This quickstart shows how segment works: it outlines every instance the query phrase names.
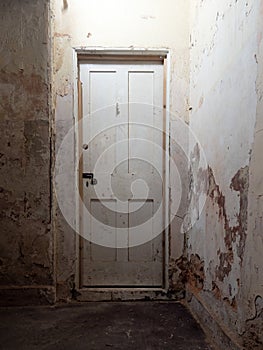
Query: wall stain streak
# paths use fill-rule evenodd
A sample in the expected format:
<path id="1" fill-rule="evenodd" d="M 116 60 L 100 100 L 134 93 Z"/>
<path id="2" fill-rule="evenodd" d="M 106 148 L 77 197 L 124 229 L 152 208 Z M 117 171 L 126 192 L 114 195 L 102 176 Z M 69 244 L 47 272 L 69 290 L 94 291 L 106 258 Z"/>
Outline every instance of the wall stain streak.
<path id="1" fill-rule="evenodd" d="M 224 194 L 220 190 L 219 186 L 216 183 L 212 168 L 208 166 L 208 181 L 209 179 L 208 195 L 214 203 L 216 203 L 219 209 L 219 219 L 223 221 L 224 225 L 225 235 L 224 239 L 227 252 L 218 252 L 220 262 L 216 269 L 216 277 L 222 282 L 226 276 L 228 276 L 232 269 L 232 265 L 234 261 L 233 245 L 237 240 L 239 238 L 237 246 L 237 255 L 240 259 L 240 264 L 242 264 L 247 231 L 247 210 L 248 204 L 247 200 L 248 190 L 249 166 L 240 169 L 232 179 L 230 187 L 233 190 L 239 192 L 240 202 L 239 212 L 237 215 L 237 220 L 238 222 L 236 226 L 230 226 L 229 218 L 228 218 L 226 210 L 226 203 Z"/>

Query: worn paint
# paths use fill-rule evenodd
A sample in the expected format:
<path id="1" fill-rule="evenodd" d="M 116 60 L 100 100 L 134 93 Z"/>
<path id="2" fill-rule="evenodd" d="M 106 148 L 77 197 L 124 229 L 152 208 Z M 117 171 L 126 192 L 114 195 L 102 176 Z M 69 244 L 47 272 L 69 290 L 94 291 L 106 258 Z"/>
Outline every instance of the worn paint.
<path id="1" fill-rule="evenodd" d="M 236 349 L 236 344 L 247 349 L 261 349 L 263 343 L 260 328 L 262 329 L 262 296 L 263 292 L 262 277 L 262 201 L 260 196 L 262 192 L 262 156 L 262 142 L 259 135 L 262 129 L 262 52 L 262 19 L 259 15 L 263 5 L 261 0 L 241 1 L 194 1 L 191 16 L 190 92 L 190 103 L 191 107 L 190 126 L 198 136 L 207 158 L 208 169 L 204 169 L 193 163 L 197 153 L 193 146 L 190 172 L 192 181 L 191 189 L 194 194 L 190 195 L 190 207 L 194 217 L 198 213 L 199 220 L 189 233 L 187 241 L 188 261 L 197 254 L 203 262 L 205 274 L 203 284 L 200 289 L 194 288 L 190 276 L 187 285 L 193 296 L 189 303 L 195 312 L 203 305 L 212 317 L 214 329 L 217 333 L 217 325 L 222 325 L 227 336 L 225 342 L 227 348 Z M 200 212 L 196 194 L 202 192 L 200 172 L 207 171 L 207 200 L 204 210 Z M 222 344 L 222 332 L 218 338 Z M 199 315 L 201 322 L 207 322 Z"/>

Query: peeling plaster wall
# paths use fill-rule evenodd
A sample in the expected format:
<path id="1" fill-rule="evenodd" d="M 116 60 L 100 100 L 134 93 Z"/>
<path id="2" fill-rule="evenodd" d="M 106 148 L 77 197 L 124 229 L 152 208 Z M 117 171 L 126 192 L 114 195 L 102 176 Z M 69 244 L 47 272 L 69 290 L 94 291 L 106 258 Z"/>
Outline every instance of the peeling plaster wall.
<path id="1" fill-rule="evenodd" d="M 172 134 L 176 127 L 175 117 L 179 117 L 184 120 L 188 120 L 189 58 L 189 1 L 183 0 L 176 1 L 168 0 L 164 2 L 159 0 L 154 2 L 146 0 L 126 1 L 121 0 L 111 1 L 101 0 L 97 1 L 83 0 L 72 1 L 52 0 L 53 36 L 54 43 L 53 50 L 53 108 L 55 112 L 55 124 L 57 145 L 56 150 L 64 136 L 74 123 L 73 116 L 73 89 L 74 85 L 72 52 L 74 47 L 99 47 L 114 48 L 118 47 L 125 48 L 133 47 L 138 48 L 169 48 L 171 52 L 171 73 L 170 90 L 171 126 Z M 66 223 L 58 209 L 56 222 L 57 242 L 57 273 L 58 298 L 63 299 L 70 298 L 74 293 L 76 274 L 76 236 Z M 184 236 L 179 232 L 186 210 L 186 199 L 181 205 L 178 215 L 173 221 L 171 227 L 171 266 L 170 275 L 173 286 L 177 284 L 179 272 L 175 268 L 175 262 L 182 256 L 184 245 Z M 182 154 L 175 159 L 179 168 L 183 170 L 187 161 L 186 156 Z M 173 173 L 171 174 L 171 198 L 176 198 Z M 74 170 L 74 149 L 68 159 L 68 165 Z M 178 146 L 171 143 L 171 155 L 175 156 Z M 172 202 L 171 211 L 175 211 L 176 203 Z M 184 185 L 184 191 L 188 187 Z"/>
<path id="2" fill-rule="evenodd" d="M 252 346 L 249 343 L 262 344 L 257 346 L 262 348 L 263 338 L 262 332 L 263 326 L 263 259 L 262 255 L 263 247 L 263 182 L 262 172 L 263 156 L 262 152 L 263 148 L 263 58 L 263 1 L 260 1 L 260 5 L 258 25 L 258 50 L 256 55 L 258 67 L 256 86 L 257 96 L 257 105 L 256 122 L 254 132 L 254 139 L 251 153 L 249 177 L 248 204 L 248 221 L 247 228 L 248 232 L 246 244 L 244 250 L 242 273 L 243 286 L 241 295 L 244 306 L 240 314 L 245 323 L 242 329 L 244 333 L 246 347 Z"/>
<path id="3" fill-rule="evenodd" d="M 39 0 L 33 1 L 27 0 L 23 1 L 12 0 L 0 2 L 1 33 L 0 79 L 1 100 L 0 107 L 0 137 L 1 141 L 0 160 L 0 193 L 1 225 L 0 260 L 0 297 L 1 303 L 19 304 L 52 302 L 54 300 L 53 277 L 53 240 L 51 230 L 50 203 L 50 136 L 49 113 L 49 29 L 49 14 L 48 1 Z"/>
<path id="4" fill-rule="evenodd" d="M 190 102 L 192 109 L 190 120 L 191 129 L 196 134 L 205 153 L 208 165 L 207 169 L 202 169 L 196 163 L 196 145 L 191 145 L 191 175 L 192 191 L 207 194 L 206 205 L 201 209 L 196 195 L 191 197 L 190 206 L 192 223 L 197 218 L 199 219 L 188 234 L 187 244 L 188 254 L 188 261 L 192 262 L 188 277 L 187 287 L 190 307 L 204 323 L 201 309 L 206 310 L 223 331 L 225 337 L 221 342 L 221 346 L 233 349 L 243 345 L 247 349 L 262 349 L 263 314 L 262 309 L 263 286 L 262 261 L 262 129 L 262 85 L 263 81 L 262 68 L 262 0 L 221 0 L 195 0 L 193 4 L 191 15 L 190 90 Z M 215 338 L 221 338 L 211 329 Z"/>

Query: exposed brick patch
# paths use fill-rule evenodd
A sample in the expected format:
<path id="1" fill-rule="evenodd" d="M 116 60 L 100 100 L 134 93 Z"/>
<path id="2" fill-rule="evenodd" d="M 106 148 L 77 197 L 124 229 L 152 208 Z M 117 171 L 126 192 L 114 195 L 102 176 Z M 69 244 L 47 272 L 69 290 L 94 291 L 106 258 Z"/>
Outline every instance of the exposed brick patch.
<path id="1" fill-rule="evenodd" d="M 185 256 L 181 256 L 180 258 L 176 260 L 172 260 L 170 263 L 168 274 L 169 274 L 169 290 L 174 294 L 178 295 L 179 299 L 184 298 L 185 292 L 185 285 L 188 279 L 188 261 L 186 257 Z"/>
<path id="2" fill-rule="evenodd" d="M 188 266 L 189 266 L 188 273 L 188 282 L 191 286 L 198 290 L 202 290 L 204 286 L 205 273 L 204 272 L 204 261 L 196 254 L 192 254 L 189 261 Z"/>
<path id="3" fill-rule="evenodd" d="M 170 288 L 175 291 L 179 292 L 181 290 L 185 290 L 185 286 L 187 282 L 192 288 L 193 288 L 199 291 L 203 288 L 205 276 L 204 271 L 204 261 L 197 255 L 192 254 L 189 259 L 187 257 L 183 256 L 173 262 L 173 263 L 169 270 L 169 279 L 171 283 Z M 174 285 L 172 282 L 175 280 Z"/>

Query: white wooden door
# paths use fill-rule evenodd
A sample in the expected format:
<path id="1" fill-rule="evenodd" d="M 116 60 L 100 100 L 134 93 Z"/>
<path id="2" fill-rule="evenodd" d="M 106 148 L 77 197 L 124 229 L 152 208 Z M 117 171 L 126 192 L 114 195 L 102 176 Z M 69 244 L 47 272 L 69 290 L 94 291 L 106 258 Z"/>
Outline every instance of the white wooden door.
<path id="1" fill-rule="evenodd" d="M 164 169 L 163 98 L 163 62 L 114 62 L 96 61 L 96 63 L 80 63 L 79 75 L 82 86 L 82 102 L 83 124 L 82 128 L 83 152 L 83 199 L 86 210 L 81 211 L 82 237 L 80 260 L 80 287 L 97 287 L 162 288 L 164 281 L 164 239 L 162 230 L 164 217 L 163 208 Z M 95 180 L 89 179 L 93 175 Z"/>

